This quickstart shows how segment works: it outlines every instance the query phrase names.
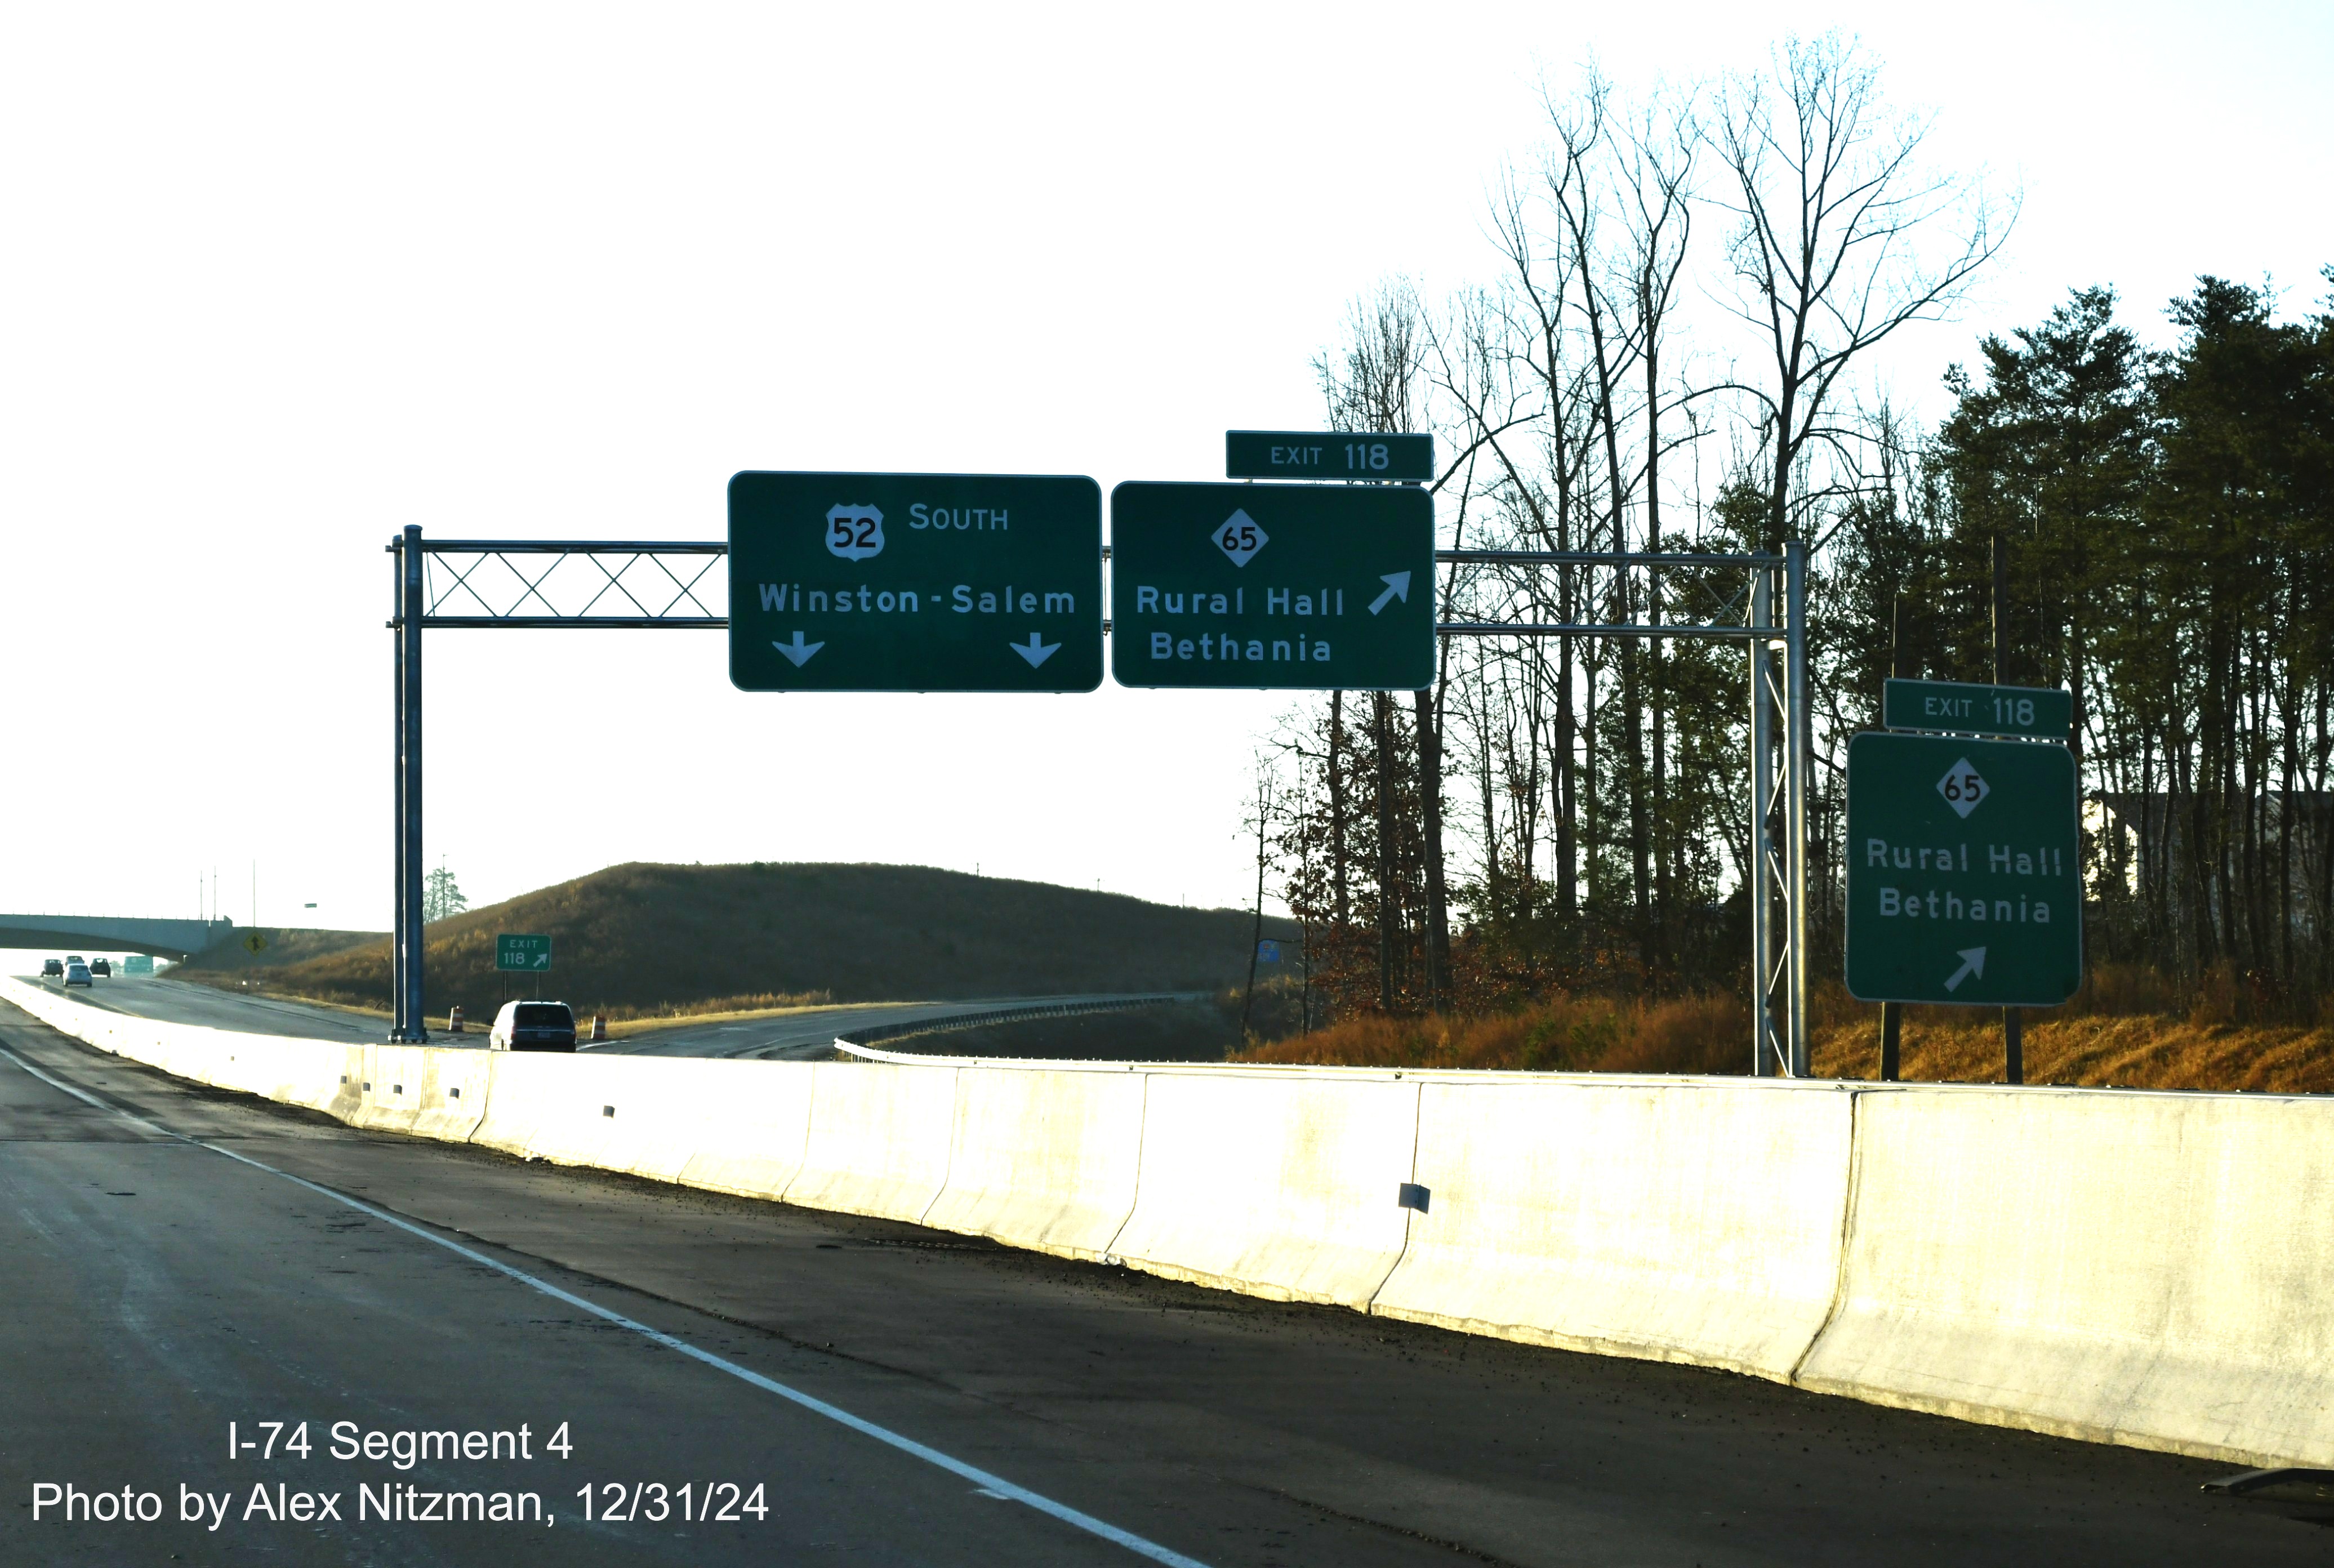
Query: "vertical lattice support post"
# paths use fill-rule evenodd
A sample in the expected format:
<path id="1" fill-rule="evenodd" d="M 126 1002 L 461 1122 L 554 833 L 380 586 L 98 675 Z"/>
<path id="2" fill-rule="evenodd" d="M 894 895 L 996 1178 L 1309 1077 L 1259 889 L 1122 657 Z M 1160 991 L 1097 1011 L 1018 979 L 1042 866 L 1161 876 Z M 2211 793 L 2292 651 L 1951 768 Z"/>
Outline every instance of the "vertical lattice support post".
<path id="1" fill-rule="evenodd" d="M 1773 699 L 1772 649 L 1768 632 L 1773 624 L 1773 572 L 1762 565 L 1752 570 L 1750 594 L 1748 666 L 1750 698 L 1749 765 L 1750 785 L 1749 864 L 1745 871 L 1750 927 L 1753 1029 L 1753 1075 L 1774 1076 L 1782 1065 L 1774 1002 L 1774 984 L 1780 945 L 1775 919 L 1775 851 L 1777 713 Z"/>
<path id="2" fill-rule="evenodd" d="M 392 604 L 388 625 L 392 633 L 393 717 L 392 741 L 393 806 L 393 871 L 394 903 L 391 948 L 392 1021 L 390 1040 L 401 1041 L 406 1034 L 403 933 L 405 927 L 406 813 L 404 754 L 407 726 L 404 630 L 407 611 L 404 579 L 406 553 L 401 540 L 393 540 L 386 548 L 392 558 Z"/>
<path id="3" fill-rule="evenodd" d="M 422 699 L 422 633 L 426 611 L 425 559 L 419 525 L 408 525 L 399 546 L 400 606 L 398 628 L 398 802 L 397 928 L 393 938 L 396 998 L 391 1040 L 415 1044 L 428 1039 L 423 999 Z"/>
<path id="4" fill-rule="evenodd" d="M 1810 909 L 1809 831 L 1812 750 L 1811 694 L 1808 683 L 1807 545 L 1795 540 L 1786 544 L 1785 759 L 1786 869 L 1789 948 L 1786 971 L 1789 1074 L 1805 1078 L 1811 1073 L 1808 1021 Z"/>

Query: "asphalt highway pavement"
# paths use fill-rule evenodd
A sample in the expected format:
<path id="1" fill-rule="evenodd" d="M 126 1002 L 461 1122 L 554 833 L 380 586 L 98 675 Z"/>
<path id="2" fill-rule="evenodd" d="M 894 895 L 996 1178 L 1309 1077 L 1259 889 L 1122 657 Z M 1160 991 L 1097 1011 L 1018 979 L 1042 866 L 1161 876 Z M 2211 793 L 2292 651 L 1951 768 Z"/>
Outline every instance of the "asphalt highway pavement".
<path id="1" fill-rule="evenodd" d="M 1699 1564 L 2322 1563 L 2334 1557 L 2334 1506 L 2201 1494 L 2232 1467 L 1886 1410 L 1701 1370 L 1538 1350 L 1324 1309 L 1264 1302 L 895 1225 L 722 1197 L 342 1126 L 323 1117 L 196 1087 L 78 1044 L 0 1004 L 0 1563 L 723 1563 Z M 448 1522 L 452 1508 L 519 1517 Z"/>
<path id="2" fill-rule="evenodd" d="M 18 978 L 91 1006 L 161 1021 L 260 1034 L 354 1043 L 376 1043 L 386 1039 L 388 1021 L 370 1015 L 224 990 L 201 984 L 152 976 L 114 976 L 84 987 L 64 988 L 58 978 L 24 976 Z"/>
<path id="3" fill-rule="evenodd" d="M 1157 997 L 1110 994 L 937 1002 L 865 1004 L 805 1008 L 764 1017 L 671 1025 L 585 1048 L 617 1054 L 808 1060 L 828 1059 L 834 1038 L 860 1030 L 978 1020 L 1032 1007 L 1107 1010 Z M 295 1037 L 374 1044 L 386 1038 L 389 1024 L 382 1017 L 159 977 L 116 977 L 65 991 L 58 980 L 28 976 L 21 977 L 86 1005 L 157 1020 Z M 484 1048 L 491 1016 L 473 1020 L 463 1035 L 432 1030 L 431 1044 L 450 1048 Z"/>
<path id="4" fill-rule="evenodd" d="M 816 1007 L 763 1018 L 678 1026 L 633 1035 L 593 1048 L 609 1053 L 685 1056 L 738 1056 L 774 1060 L 815 1060 L 831 1056 L 834 1039 L 864 1031 L 895 1030 L 907 1025 L 963 1024 L 1037 1008 L 1103 1012 L 1163 998 L 1154 994 L 1117 994 Z"/>

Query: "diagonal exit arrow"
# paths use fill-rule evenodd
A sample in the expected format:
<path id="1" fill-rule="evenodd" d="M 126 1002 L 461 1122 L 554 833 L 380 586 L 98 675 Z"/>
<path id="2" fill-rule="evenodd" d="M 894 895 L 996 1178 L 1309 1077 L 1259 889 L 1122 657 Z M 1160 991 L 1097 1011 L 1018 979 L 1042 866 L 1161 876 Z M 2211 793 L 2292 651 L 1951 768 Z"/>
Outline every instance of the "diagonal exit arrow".
<path id="1" fill-rule="evenodd" d="M 1944 981 L 1944 988 L 1951 994 L 1963 980 L 1972 976 L 1982 978 L 1987 949 L 1982 946 L 1972 948 L 1959 950 L 1956 955 L 1963 960 L 1961 968 Z"/>
<path id="2" fill-rule="evenodd" d="M 824 641 L 805 643 L 802 630 L 796 630 L 791 643 L 773 641 L 771 646 L 789 660 L 797 669 L 824 647 Z"/>
<path id="3" fill-rule="evenodd" d="M 1406 571 L 1399 572 L 1384 574 L 1379 579 L 1388 586 L 1367 607 L 1369 612 L 1374 616 L 1391 601 L 1398 599 L 1406 603 L 1412 573 Z"/>
<path id="4" fill-rule="evenodd" d="M 1008 642 L 1008 647 L 1026 660 L 1033 669 L 1042 666 L 1059 647 L 1059 643 L 1047 644 L 1041 642 L 1040 634 L 1033 631 L 1029 636 L 1026 644 Z"/>

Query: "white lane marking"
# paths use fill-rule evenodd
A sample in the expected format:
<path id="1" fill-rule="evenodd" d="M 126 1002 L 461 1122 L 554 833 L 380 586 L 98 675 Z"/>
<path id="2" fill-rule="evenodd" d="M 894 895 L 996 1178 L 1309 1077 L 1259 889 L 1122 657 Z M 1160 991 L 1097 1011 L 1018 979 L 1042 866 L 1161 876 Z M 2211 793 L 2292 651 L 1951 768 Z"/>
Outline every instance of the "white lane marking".
<path id="1" fill-rule="evenodd" d="M 227 1149 L 159 1126 L 47 1074 L 9 1049 L 0 1045 L 0 1054 L 42 1082 L 162 1138 L 183 1141 L 274 1176 L 393 1227 L 683 1355 L 974 1484 L 985 1495 L 1019 1502 L 1043 1514 L 1170 1568 L 1208 1568 L 1202 1563 L 1046 1497 L 578 1295 L 351 1197 Z"/>

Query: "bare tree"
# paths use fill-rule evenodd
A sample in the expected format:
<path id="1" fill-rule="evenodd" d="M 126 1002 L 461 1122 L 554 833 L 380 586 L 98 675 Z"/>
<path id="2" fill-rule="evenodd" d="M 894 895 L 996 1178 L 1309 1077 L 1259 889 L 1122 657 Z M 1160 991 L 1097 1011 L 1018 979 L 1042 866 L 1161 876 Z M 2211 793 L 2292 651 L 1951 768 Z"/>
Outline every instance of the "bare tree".
<path id="1" fill-rule="evenodd" d="M 1661 469 L 1665 390 L 1662 377 L 1664 336 L 1688 255 L 1692 229 L 1694 163 L 1700 139 L 1694 92 L 1656 90 L 1628 125 L 1620 146 L 1622 219 L 1627 236 L 1627 278 L 1634 298 L 1643 377 L 1644 549 L 1655 554 L 1663 551 Z M 1657 972 L 1670 966 L 1668 916 L 1677 879 L 1673 870 L 1683 843 L 1669 829 L 1668 735 L 1670 717 L 1665 689 L 1664 642 L 1649 639 L 1645 650 L 1650 687 L 1654 843 L 1652 961 Z M 1657 572 L 1648 578 L 1647 620 L 1658 625 L 1663 614 L 1662 577 Z M 1692 391 L 1680 390 L 1679 401 L 1690 402 Z"/>
<path id="2" fill-rule="evenodd" d="M 1257 878 L 1248 977 L 1243 997 L 1241 1036 L 1243 1045 L 1248 1042 L 1258 967 L 1262 945 L 1262 910 L 1273 832 L 1278 822 L 1278 779 L 1273 758 L 1260 753 L 1254 760 L 1256 790 L 1249 820 L 1244 824 L 1255 834 Z"/>
<path id="3" fill-rule="evenodd" d="M 1344 343 L 1335 356 L 1325 354 L 1315 361 L 1332 428 L 1411 433 L 1425 427 L 1429 333 L 1416 293 L 1406 280 L 1394 279 L 1353 306 Z M 1446 992 L 1450 939 L 1443 857 L 1441 698 L 1448 661 L 1438 661 L 1442 674 L 1432 689 L 1413 694 L 1427 927 L 1424 936 L 1425 988 L 1431 1002 L 1440 1005 Z M 1394 1005 L 1401 901 L 1394 894 L 1400 874 L 1395 828 L 1393 699 L 1388 693 L 1373 694 L 1371 725 L 1376 753 L 1381 1007 L 1391 1012 Z"/>
<path id="4" fill-rule="evenodd" d="M 1594 380 L 1595 413 L 1606 458 L 1606 549 L 1617 553 L 1629 549 L 1625 512 L 1637 489 L 1635 476 L 1623 465 L 1616 393 L 1643 351 L 1642 325 L 1626 313 L 1633 301 L 1625 277 L 1616 279 L 1600 235 L 1612 191 L 1611 86 L 1593 64 L 1584 71 L 1579 89 L 1568 100 L 1547 99 L 1548 120 L 1554 139 L 1547 157 L 1546 196 L 1569 241 L 1569 253 Z M 1615 653 L 1621 678 L 1622 724 L 1633 906 L 1639 943 L 1645 938 L 1651 903 L 1641 649 L 1625 642 Z M 1607 619 L 1621 623 L 1634 619 L 1632 576 L 1619 571 L 1609 574 Z"/>
<path id="5" fill-rule="evenodd" d="M 1494 455 L 1507 482 L 1502 502 L 1522 515 L 1523 530 L 1539 549 L 1563 551 L 1589 548 L 1596 487 L 1590 476 L 1597 425 L 1593 372 L 1575 346 L 1573 281 L 1577 274 L 1564 225 L 1550 237 L 1538 234 L 1525 186 L 1510 174 L 1493 196 L 1492 227 L 1508 272 L 1492 307 L 1474 313 L 1481 356 L 1510 371 L 1505 379 L 1484 378 L 1484 389 L 1499 388 L 1501 399 L 1458 398 L 1480 441 Z M 1598 814 L 1594 719 L 1603 659 L 1594 645 L 1579 659 L 1570 637 L 1559 640 L 1549 788 L 1554 822 L 1558 906 L 1567 915 L 1578 909 L 1579 826 L 1585 814 L 1592 832 Z M 1505 432 L 1516 423 L 1517 385 L 1529 385 L 1537 404 L 1531 428 L 1541 449 L 1538 460 Z M 1562 621 L 1581 620 L 1583 575 L 1569 565 L 1558 571 L 1555 610 Z M 1543 185 L 1587 178 L 1579 165 L 1558 163 L 1543 168 Z M 1588 721 L 1584 730 L 1575 690 L 1584 684 Z M 1441 384 L 1457 397 L 1459 388 L 1446 376 Z M 1519 888 L 1529 897 L 1530 866 Z M 1588 755 L 1577 755 L 1585 736 Z"/>
<path id="6" fill-rule="evenodd" d="M 1718 201 L 1736 220 L 1730 257 L 1739 289 L 1734 306 L 1762 335 L 1772 358 L 1773 382 L 1737 388 L 1760 406 L 1767 428 L 1769 475 L 1765 548 L 1776 549 L 1796 531 L 1792 482 L 1815 447 L 1847 445 L 1855 434 L 1827 421 L 1841 377 L 1860 356 L 1910 322 L 1940 317 L 1960 298 L 1973 273 L 1997 253 L 2015 218 L 2016 201 L 1993 202 L 1974 181 L 1925 170 L 1917 162 L 1931 120 L 1893 110 L 1882 100 L 1877 65 L 1853 39 L 1831 33 L 1812 40 L 1788 39 L 1767 73 L 1732 75 L 1722 89 L 1705 140 L 1724 169 L 1725 196 Z"/>

